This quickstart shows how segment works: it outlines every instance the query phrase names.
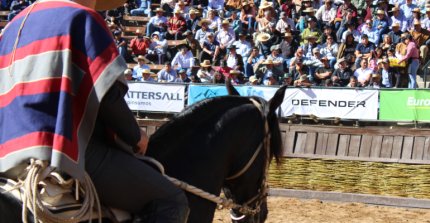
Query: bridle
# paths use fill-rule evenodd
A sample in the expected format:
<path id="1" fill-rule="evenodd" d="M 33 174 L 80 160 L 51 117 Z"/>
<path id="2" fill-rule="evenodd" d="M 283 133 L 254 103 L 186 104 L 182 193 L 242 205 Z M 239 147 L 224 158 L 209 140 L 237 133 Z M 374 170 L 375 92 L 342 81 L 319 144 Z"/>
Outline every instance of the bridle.
<path id="1" fill-rule="evenodd" d="M 238 207 L 236 210 L 242 215 L 238 217 L 230 215 L 232 219 L 238 221 L 243 219 L 248 215 L 253 216 L 261 211 L 260 207 L 263 202 L 267 196 L 268 192 L 268 187 L 267 178 L 270 161 L 270 136 L 268 121 L 261 103 L 254 99 L 250 97 L 250 101 L 257 107 L 261 114 L 264 121 L 264 137 L 256 150 L 250 159 L 245 166 L 236 173 L 224 179 L 226 180 L 233 180 L 238 178 L 244 174 L 250 167 L 254 162 L 258 155 L 261 151 L 265 152 L 266 157 L 264 166 L 264 170 L 261 183 L 257 194 L 249 199 Z"/>

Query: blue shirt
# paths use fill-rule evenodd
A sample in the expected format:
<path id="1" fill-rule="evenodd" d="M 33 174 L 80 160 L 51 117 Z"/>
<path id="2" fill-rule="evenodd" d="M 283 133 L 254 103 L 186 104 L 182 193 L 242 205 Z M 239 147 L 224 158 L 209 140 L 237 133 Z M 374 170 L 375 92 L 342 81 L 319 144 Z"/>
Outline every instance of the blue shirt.
<path id="1" fill-rule="evenodd" d="M 362 54 L 367 54 L 374 50 L 375 49 L 375 45 L 373 43 L 369 42 L 366 47 L 363 43 L 359 43 L 356 48 L 356 51 L 359 51 L 361 55 Z"/>
<path id="2" fill-rule="evenodd" d="M 142 72 L 143 70 L 148 69 L 149 71 L 150 67 L 148 65 L 144 64 L 140 66 L 138 65 L 137 65 L 133 68 L 132 77 L 135 79 L 137 79 L 142 77 Z"/>

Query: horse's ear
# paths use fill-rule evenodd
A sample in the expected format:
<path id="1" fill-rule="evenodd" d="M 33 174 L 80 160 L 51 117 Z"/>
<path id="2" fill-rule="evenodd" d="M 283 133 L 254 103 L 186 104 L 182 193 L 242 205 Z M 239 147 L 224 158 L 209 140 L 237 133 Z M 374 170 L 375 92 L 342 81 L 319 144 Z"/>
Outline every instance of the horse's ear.
<path id="1" fill-rule="evenodd" d="M 285 92 L 287 88 L 286 84 L 285 86 L 283 86 L 279 89 L 276 92 L 272 99 L 270 99 L 269 104 L 269 114 L 275 112 L 275 111 L 282 103 L 284 99 Z"/>
<path id="2" fill-rule="evenodd" d="M 225 83 L 226 84 L 227 92 L 228 90 L 228 95 L 231 95 L 240 96 L 240 94 L 238 92 L 233 86 L 231 82 L 231 78 L 229 77 L 228 77 Z"/>

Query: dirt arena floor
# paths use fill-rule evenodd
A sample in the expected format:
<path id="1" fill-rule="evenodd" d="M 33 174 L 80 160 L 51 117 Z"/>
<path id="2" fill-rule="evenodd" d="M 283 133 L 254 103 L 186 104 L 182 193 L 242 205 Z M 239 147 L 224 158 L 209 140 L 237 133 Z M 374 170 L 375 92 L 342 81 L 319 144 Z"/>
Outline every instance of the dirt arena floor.
<path id="1" fill-rule="evenodd" d="M 268 201 L 269 211 L 269 216 L 266 223 L 401 223 L 405 222 L 410 223 L 430 223 L 430 209 L 399 208 L 395 207 L 369 205 L 358 203 L 349 203 L 333 202 L 314 200 L 301 200 L 293 198 L 277 197 L 269 197 Z M 217 211 L 213 223 L 224 223 L 231 222 L 227 210 Z"/>

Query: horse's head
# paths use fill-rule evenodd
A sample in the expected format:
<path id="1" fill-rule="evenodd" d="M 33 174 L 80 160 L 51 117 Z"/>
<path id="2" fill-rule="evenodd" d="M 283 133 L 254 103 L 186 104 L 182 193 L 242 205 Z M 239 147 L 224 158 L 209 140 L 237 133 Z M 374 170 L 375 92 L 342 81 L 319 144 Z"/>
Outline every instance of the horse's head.
<path id="1" fill-rule="evenodd" d="M 232 199 L 235 203 L 240 205 L 231 210 L 232 222 L 238 222 L 261 223 L 266 220 L 268 212 L 267 207 L 267 194 L 268 190 L 267 177 L 269 165 L 273 157 L 279 163 L 282 152 L 282 143 L 279 126 L 277 118 L 276 111 L 283 101 L 286 87 L 282 87 L 277 91 L 272 99 L 268 102 L 260 98 L 250 98 L 251 102 L 259 109 L 263 122 L 263 131 L 254 139 L 243 139 L 254 141 L 255 148 L 244 148 L 245 151 L 252 150 L 252 156 L 245 152 L 241 158 L 234 162 L 232 175 L 226 178 L 224 189 L 226 197 Z M 246 160 L 245 164 L 242 160 Z"/>

